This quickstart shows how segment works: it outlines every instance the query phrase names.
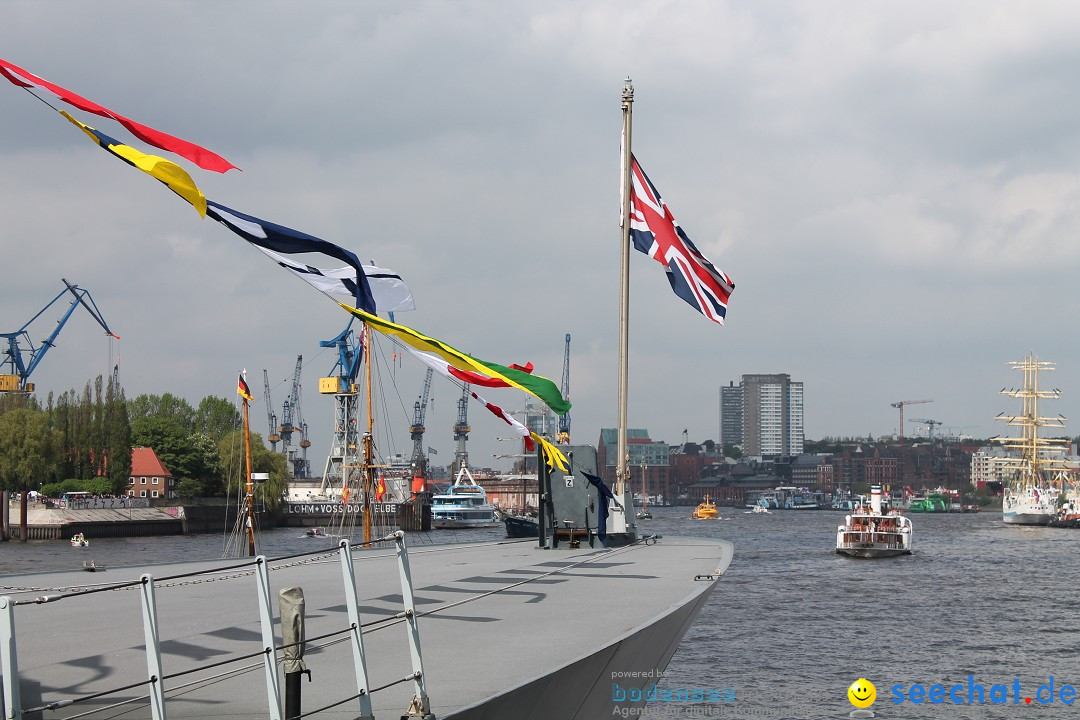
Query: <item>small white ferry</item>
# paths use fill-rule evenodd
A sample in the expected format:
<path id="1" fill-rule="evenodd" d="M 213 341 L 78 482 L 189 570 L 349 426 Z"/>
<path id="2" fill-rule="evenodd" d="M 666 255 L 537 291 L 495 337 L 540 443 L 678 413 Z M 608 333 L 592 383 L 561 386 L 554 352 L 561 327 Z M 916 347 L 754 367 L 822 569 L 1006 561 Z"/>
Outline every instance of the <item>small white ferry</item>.
<path id="1" fill-rule="evenodd" d="M 880 486 L 873 486 L 871 490 L 870 507 L 861 506 L 845 517 L 845 522 L 838 526 L 836 538 L 836 552 L 854 557 L 872 558 L 911 554 L 912 540 L 912 525 L 910 519 L 895 510 L 883 512 Z"/>
<path id="2" fill-rule="evenodd" d="M 499 526 L 503 523 L 496 515 L 495 506 L 488 502 L 485 490 L 477 484 L 466 467 L 462 466 L 453 485 L 444 493 L 432 495 L 432 528 L 478 528 Z"/>

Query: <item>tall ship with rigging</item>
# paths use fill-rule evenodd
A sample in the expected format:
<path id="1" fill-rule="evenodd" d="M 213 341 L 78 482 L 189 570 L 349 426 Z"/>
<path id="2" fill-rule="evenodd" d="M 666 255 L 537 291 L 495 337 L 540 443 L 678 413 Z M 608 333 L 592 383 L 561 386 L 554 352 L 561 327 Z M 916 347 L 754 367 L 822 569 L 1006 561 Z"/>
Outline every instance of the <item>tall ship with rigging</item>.
<path id="1" fill-rule="evenodd" d="M 1012 471 L 1004 488 L 1002 511 L 1004 523 L 1014 525 L 1047 525 L 1055 517 L 1057 510 L 1057 499 L 1063 489 L 1059 484 L 1067 469 L 1064 459 L 1069 439 L 1040 437 L 1039 428 L 1065 429 L 1064 416 L 1046 417 L 1040 416 L 1039 401 L 1043 399 L 1058 399 L 1061 393 L 1058 389 L 1042 389 L 1039 385 L 1039 373 L 1055 369 L 1055 362 L 1040 361 L 1032 352 L 1025 359 L 1007 363 L 1023 373 L 1023 386 L 1018 389 L 1003 389 L 1000 394 L 1021 399 L 1021 414 L 1013 416 L 999 414 L 996 419 L 1021 430 L 1019 437 L 999 437 L 994 439 L 1011 451 L 1011 455 L 1001 461 Z"/>

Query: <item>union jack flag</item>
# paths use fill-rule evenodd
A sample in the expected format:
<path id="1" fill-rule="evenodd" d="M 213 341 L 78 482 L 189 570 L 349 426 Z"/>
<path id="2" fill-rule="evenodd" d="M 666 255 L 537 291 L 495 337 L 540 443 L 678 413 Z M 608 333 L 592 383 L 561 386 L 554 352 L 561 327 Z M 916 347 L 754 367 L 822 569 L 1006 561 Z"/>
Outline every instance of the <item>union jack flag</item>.
<path id="1" fill-rule="evenodd" d="M 730 277 L 704 257 L 683 231 L 651 182 L 640 167 L 636 159 L 632 156 L 631 181 L 630 235 L 636 249 L 648 255 L 665 266 L 668 279 L 674 293 L 715 323 L 723 325 L 729 296 L 734 291 L 734 284 Z"/>

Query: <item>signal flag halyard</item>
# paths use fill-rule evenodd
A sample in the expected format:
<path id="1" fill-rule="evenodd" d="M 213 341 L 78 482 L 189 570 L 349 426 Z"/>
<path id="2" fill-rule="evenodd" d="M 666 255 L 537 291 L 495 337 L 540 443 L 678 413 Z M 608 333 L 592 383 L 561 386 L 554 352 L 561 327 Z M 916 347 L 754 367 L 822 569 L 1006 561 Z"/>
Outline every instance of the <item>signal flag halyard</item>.
<path id="1" fill-rule="evenodd" d="M 295 254 L 313 253 L 331 257 L 348 264 L 354 270 L 350 288 L 360 309 L 372 313 L 376 313 L 376 303 L 366 274 L 357 256 L 347 249 L 303 232 L 249 215 L 208 200 L 207 214 L 253 245 L 270 250 L 276 253 Z M 285 266 L 295 273 L 297 268 Z"/>
<path id="2" fill-rule="evenodd" d="M 103 149 L 128 164 L 150 175 L 164 184 L 193 206 L 203 218 L 207 213 L 207 200 L 188 173 L 180 166 L 162 157 L 146 154 L 120 142 L 100 131 L 79 121 L 62 109 L 59 113 L 82 130 L 86 135 Z"/>
<path id="3" fill-rule="evenodd" d="M 26 89 L 39 88 L 46 90 L 61 100 L 81 110 L 116 120 L 138 138 L 157 148 L 171 152 L 191 161 L 201 168 L 221 173 L 225 172 L 236 167 L 222 157 L 203 147 L 131 120 L 68 90 L 43 79 L 24 69 L 0 58 L 0 74 L 6 78 L 13 84 Z"/>

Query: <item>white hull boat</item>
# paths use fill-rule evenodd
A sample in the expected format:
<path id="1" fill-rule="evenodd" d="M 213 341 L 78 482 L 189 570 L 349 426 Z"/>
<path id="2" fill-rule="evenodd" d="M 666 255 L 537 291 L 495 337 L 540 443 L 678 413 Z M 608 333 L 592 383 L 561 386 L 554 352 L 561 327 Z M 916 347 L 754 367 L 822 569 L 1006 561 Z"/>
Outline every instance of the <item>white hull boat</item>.
<path id="1" fill-rule="evenodd" d="M 845 522 L 837 527 L 836 552 L 853 557 L 868 558 L 890 557 L 912 553 L 912 525 L 909 518 L 896 512 L 882 512 L 880 487 L 874 486 L 871 493 L 871 504 L 869 508 L 860 507 L 845 517 Z"/>
<path id="2" fill-rule="evenodd" d="M 1003 522 L 1007 524 L 1024 525 L 1047 525 L 1057 515 L 1056 500 L 1056 493 L 1048 488 L 1041 489 L 1033 487 L 1016 490 L 1010 488 L 1006 489 L 1003 499 L 1002 512 Z"/>

